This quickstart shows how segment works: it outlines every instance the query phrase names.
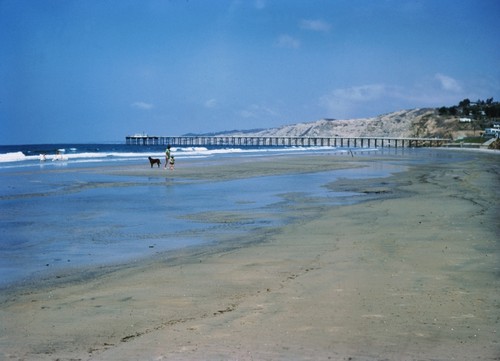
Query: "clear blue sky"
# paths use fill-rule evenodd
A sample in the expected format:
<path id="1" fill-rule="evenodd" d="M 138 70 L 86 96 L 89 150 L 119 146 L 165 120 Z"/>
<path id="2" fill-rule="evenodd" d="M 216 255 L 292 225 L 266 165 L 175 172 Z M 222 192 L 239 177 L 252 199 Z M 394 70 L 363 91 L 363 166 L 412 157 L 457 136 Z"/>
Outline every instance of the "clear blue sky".
<path id="1" fill-rule="evenodd" d="M 0 0 L 0 144 L 120 141 L 127 135 L 140 132 L 157 135 L 171 135 L 239 129 L 265 128 L 326 118 L 342 119 L 371 116 L 403 109 L 454 105 L 464 98 L 500 100 L 500 1 L 492 0 L 133 0 Z"/>

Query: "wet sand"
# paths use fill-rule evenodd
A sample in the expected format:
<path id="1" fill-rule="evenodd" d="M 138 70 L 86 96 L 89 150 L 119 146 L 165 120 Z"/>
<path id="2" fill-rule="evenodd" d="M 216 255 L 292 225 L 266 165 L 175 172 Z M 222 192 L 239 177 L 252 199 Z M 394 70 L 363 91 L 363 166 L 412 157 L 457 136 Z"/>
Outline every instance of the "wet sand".
<path id="1" fill-rule="evenodd" d="M 478 154 L 473 159 L 462 162 L 417 164 L 413 161 L 408 171 L 383 179 L 338 181 L 328 185 L 332 190 L 354 191 L 373 195 L 373 199 L 356 205 L 333 207 L 305 199 L 295 203 L 286 213 L 295 221 L 285 227 L 261 230 L 242 235 L 237 243 L 225 240 L 216 245 L 180 250 L 149 260 L 112 268 L 104 268 L 50 280 L 38 285 L 11 290 L 2 295 L 0 307 L 0 359 L 11 360 L 408 360 L 498 360 L 500 356 L 499 331 L 500 310 L 498 192 L 500 168 L 498 153 Z M 271 158 L 246 166 L 224 161 L 202 172 L 199 165 L 174 170 L 176 179 L 214 179 L 223 175 L 230 178 L 256 175 L 320 170 L 329 164 L 333 167 L 361 166 L 368 161 L 405 163 L 404 156 L 353 157 L 314 156 L 300 159 Z M 116 173 L 143 175 L 138 167 L 110 170 Z"/>

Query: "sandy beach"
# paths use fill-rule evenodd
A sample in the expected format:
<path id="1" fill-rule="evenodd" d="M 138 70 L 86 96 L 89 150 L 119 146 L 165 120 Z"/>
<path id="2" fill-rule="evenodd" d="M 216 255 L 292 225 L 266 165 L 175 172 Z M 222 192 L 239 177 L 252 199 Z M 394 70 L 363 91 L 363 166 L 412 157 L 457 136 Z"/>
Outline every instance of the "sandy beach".
<path id="1" fill-rule="evenodd" d="M 403 154 L 346 156 L 319 155 L 294 158 L 284 156 L 234 163 L 230 159 L 208 166 L 200 162 L 183 167 L 180 163 L 168 176 L 178 182 L 206 181 L 362 167 L 374 162 L 408 167 L 405 171 L 386 178 L 363 180 L 337 180 L 326 185 L 330 190 L 362 193 L 371 197 L 360 203 L 340 206 L 326 205 L 317 199 L 290 195 L 293 199 L 282 213 L 289 221 L 285 226 L 264 228 L 241 234 L 237 242 L 221 236 L 215 244 L 186 248 L 125 265 L 84 270 L 76 274 L 61 275 L 37 284 L 4 290 L 0 298 L 0 360 L 364 360 L 500 360 L 500 294 L 499 197 L 500 154 L 467 152 L 463 160 L 446 161 L 447 153 L 460 154 L 458 150 L 435 150 L 436 161 L 420 162 Z M 150 168 L 118 167 L 94 171 L 127 176 L 152 177 Z"/>

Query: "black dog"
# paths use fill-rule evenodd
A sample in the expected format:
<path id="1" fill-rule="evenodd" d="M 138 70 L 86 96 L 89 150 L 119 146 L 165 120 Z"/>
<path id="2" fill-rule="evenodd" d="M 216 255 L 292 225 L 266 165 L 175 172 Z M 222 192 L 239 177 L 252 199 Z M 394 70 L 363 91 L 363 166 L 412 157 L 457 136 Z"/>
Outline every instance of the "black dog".
<path id="1" fill-rule="evenodd" d="M 148 157 L 148 158 L 150 162 L 151 168 L 152 168 L 154 164 L 157 164 L 159 168 L 161 163 L 160 160 L 161 159 L 151 158 L 153 157 Z"/>

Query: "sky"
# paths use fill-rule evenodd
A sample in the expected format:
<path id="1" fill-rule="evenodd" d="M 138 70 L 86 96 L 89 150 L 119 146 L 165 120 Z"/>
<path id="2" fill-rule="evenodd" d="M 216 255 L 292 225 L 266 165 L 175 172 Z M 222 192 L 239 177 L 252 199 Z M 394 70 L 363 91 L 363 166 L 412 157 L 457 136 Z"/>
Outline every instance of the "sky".
<path id="1" fill-rule="evenodd" d="M 124 141 L 126 135 L 141 133 L 164 136 L 274 127 L 328 118 L 343 119 L 370 117 L 403 109 L 457 105 L 463 99 L 500 99 L 500 0 L 35 0 L 0 0 L 0 145 Z"/>

